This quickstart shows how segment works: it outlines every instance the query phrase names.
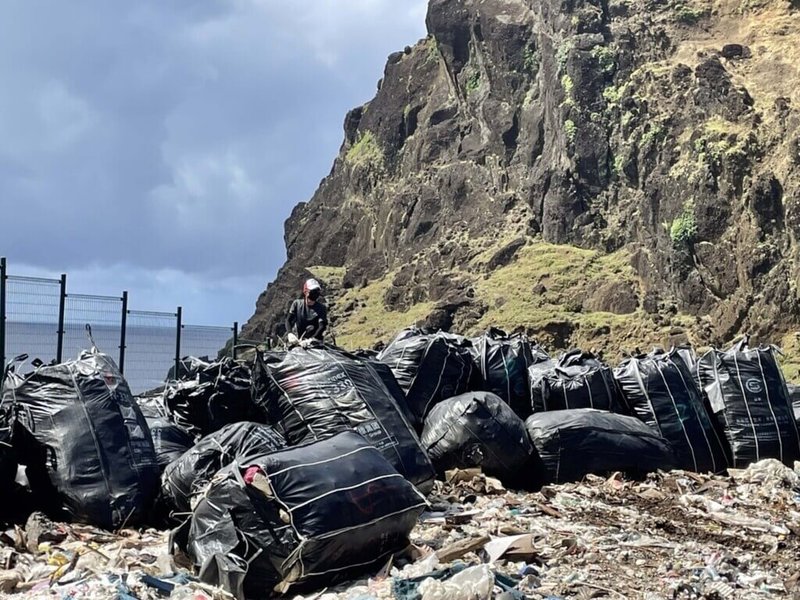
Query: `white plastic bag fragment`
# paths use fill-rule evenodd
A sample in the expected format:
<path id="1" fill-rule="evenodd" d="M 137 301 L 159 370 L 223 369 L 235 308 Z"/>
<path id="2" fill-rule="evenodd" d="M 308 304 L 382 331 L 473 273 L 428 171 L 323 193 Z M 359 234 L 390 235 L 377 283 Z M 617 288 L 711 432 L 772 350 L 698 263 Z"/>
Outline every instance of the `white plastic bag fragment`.
<path id="1" fill-rule="evenodd" d="M 790 488 L 796 488 L 800 487 L 800 477 L 797 472 L 775 459 L 765 459 L 758 462 L 750 464 L 746 469 L 729 469 L 729 473 L 737 483 L 768 485 L 772 487 L 776 487 L 785 485 Z"/>
<path id="2" fill-rule="evenodd" d="M 488 565 L 480 565 L 468 568 L 458 573 L 446 581 L 439 581 L 431 578 L 423 581 L 418 588 L 423 600 L 490 600 L 494 584 L 494 574 Z"/>

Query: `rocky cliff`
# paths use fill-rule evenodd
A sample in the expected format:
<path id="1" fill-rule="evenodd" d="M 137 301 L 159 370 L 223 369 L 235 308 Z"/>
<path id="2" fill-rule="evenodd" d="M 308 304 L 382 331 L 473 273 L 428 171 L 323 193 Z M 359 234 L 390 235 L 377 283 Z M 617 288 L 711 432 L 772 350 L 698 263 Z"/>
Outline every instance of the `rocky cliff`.
<path id="1" fill-rule="evenodd" d="M 243 330 L 244 338 L 282 333 L 281 314 L 309 272 L 325 280 L 339 344 L 357 346 L 387 339 L 395 329 L 415 322 L 470 332 L 494 323 L 510 329 L 522 327 L 554 346 L 581 344 L 607 350 L 689 339 L 698 344 L 724 343 L 741 331 L 795 348 L 800 324 L 800 185 L 800 2 L 756 0 L 430 0 L 427 17 L 428 37 L 390 56 L 374 99 L 345 116 L 343 145 L 331 171 L 310 201 L 297 206 L 286 223 L 287 262 L 257 301 L 256 313 Z"/>

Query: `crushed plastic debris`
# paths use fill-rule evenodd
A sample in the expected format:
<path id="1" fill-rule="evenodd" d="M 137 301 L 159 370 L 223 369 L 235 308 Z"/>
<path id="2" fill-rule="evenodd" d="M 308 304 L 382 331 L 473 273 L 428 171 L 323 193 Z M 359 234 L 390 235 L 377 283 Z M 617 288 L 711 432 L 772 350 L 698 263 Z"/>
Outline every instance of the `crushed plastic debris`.
<path id="1" fill-rule="evenodd" d="M 774 460 L 765 460 L 719 477 L 682 471 L 660 472 L 636 482 L 615 474 L 608 478 L 589 475 L 582 482 L 547 486 L 535 493 L 510 491 L 475 470 L 449 472 L 445 482 L 438 481 L 428 500 L 430 505 L 411 534 L 412 546 L 370 576 L 311 593 L 288 597 L 300 600 L 411 600 L 447 598 L 500 598 L 507 600 L 558 598 L 635 598 L 660 599 L 792 597 L 800 592 L 800 463 L 793 470 Z M 198 582 L 186 565 L 168 553 L 167 534 L 153 530 L 112 534 L 86 526 L 58 524 L 52 541 L 41 541 L 31 554 L 21 527 L 0 534 L 0 593 L 22 598 L 127 599 L 227 600 L 233 596 Z"/>

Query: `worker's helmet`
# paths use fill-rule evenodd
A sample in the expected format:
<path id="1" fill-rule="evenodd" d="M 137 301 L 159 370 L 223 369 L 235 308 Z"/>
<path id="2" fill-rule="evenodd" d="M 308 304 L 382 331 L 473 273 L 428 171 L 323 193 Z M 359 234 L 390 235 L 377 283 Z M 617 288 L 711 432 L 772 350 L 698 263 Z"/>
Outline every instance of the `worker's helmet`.
<path id="1" fill-rule="evenodd" d="M 308 296 L 310 298 L 314 299 L 318 298 L 321 292 L 321 287 L 318 281 L 312 278 L 305 281 L 303 288 L 304 295 Z"/>

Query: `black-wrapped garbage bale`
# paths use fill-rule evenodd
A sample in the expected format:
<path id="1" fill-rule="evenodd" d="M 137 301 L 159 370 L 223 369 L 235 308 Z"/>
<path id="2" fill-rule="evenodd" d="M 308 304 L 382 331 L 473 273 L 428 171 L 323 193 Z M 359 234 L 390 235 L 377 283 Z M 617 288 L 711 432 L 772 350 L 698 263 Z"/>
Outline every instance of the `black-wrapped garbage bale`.
<path id="1" fill-rule="evenodd" d="M 491 328 L 482 336 L 472 339 L 473 348 L 472 352 L 474 361 L 482 376 L 484 383 L 484 390 L 491 392 L 504 400 L 518 416 L 524 419 L 532 413 L 528 370 L 532 365 L 549 361 L 549 356 L 526 336 L 522 334 L 510 336 L 500 329 Z"/>
<path id="2" fill-rule="evenodd" d="M 440 401 L 466 392 L 472 389 L 482 389 L 482 383 L 480 374 L 473 364 L 470 341 L 463 337 L 441 332 L 431 333 L 412 328 L 404 330 L 379 354 L 378 359 L 388 365 L 392 370 L 398 383 L 404 392 L 410 409 L 415 415 L 418 422 L 422 423 L 428 411 Z"/>
<path id="3" fill-rule="evenodd" d="M 263 599 L 285 592 L 326 586 L 376 570 L 394 553 L 406 548 L 409 534 L 426 505 L 424 498 L 386 460 L 380 452 L 355 432 L 345 432 L 325 440 L 275 453 L 249 457 L 220 471 L 184 527 L 173 533 L 173 544 L 185 551 L 198 567 L 201 579 L 209 584 L 221 586 L 239 599 Z"/>
<path id="4" fill-rule="evenodd" d="M 191 366 L 180 370 L 187 378 L 169 382 L 165 392 L 165 401 L 173 421 L 194 435 L 199 436 L 207 435 L 229 424 L 246 421 L 257 422 L 265 422 L 265 415 L 251 400 L 251 369 L 243 362 L 227 357 L 215 362 L 208 363 L 189 357 L 183 361 Z"/>
<path id="5" fill-rule="evenodd" d="M 623 414 L 627 414 L 628 410 L 616 383 L 611 368 L 591 354 L 580 350 L 574 350 L 563 354 L 556 362 L 548 361 L 535 364 L 529 368 L 532 408 L 534 413 L 546 411 L 587 408 L 591 408 Z"/>
<path id="6" fill-rule="evenodd" d="M 213 476 L 221 469 L 237 460 L 250 455 L 269 453 L 284 449 L 286 445 L 284 438 L 269 425 L 250 422 L 243 422 L 228 425 L 202 439 L 167 466 L 162 476 L 162 495 L 171 511 L 182 513 L 190 511 L 193 496 L 202 492 Z"/>
<path id="7" fill-rule="evenodd" d="M 728 467 L 726 442 L 720 438 L 705 407 L 702 395 L 682 355 L 676 348 L 668 352 L 655 351 L 646 356 L 629 358 L 613 371 L 632 413 L 669 442 L 675 454 L 677 467 L 697 472 L 722 472 Z"/>
<path id="8" fill-rule="evenodd" d="M 746 336 L 727 351 L 711 350 L 702 357 L 698 364 L 698 374 L 715 416 L 722 427 L 732 452 L 732 467 L 743 468 L 753 462 L 772 457 L 790 466 L 800 458 L 800 436 L 785 381 L 772 346 L 750 347 Z"/>
<path id="9" fill-rule="evenodd" d="M 667 470 L 675 468 L 675 458 L 668 442 L 635 417 L 591 409 L 574 409 L 536 413 L 526 420 L 525 427 L 540 460 L 541 473 L 531 473 L 531 478 L 541 483 L 564 483 L 578 481 L 588 474 L 604 474 L 619 471 L 636 476 L 660 469 Z"/>
<path id="10" fill-rule="evenodd" d="M 425 493 L 431 489 L 435 475 L 433 468 L 401 406 L 403 399 L 395 397 L 371 362 L 363 360 L 338 349 L 320 345 L 308 348 L 294 348 L 282 357 L 258 357 L 253 371 L 253 393 L 255 402 L 264 409 L 269 420 L 285 438 L 289 445 L 297 445 L 326 438 L 344 431 L 355 430 L 382 452 L 396 469 Z"/>
<path id="11" fill-rule="evenodd" d="M 62 508 L 72 520 L 114 530 L 124 525 L 135 526 L 145 519 L 158 491 L 160 473 L 150 432 L 125 380 L 112 359 L 96 350 L 81 353 L 77 360 L 54 365 L 42 366 L 25 375 L 10 373 L 3 384 L 3 402 L 13 405 L 15 417 L 13 441 L 17 456 L 26 467 L 27 477 L 36 496 L 46 501 L 49 512 L 59 513 Z"/>
<path id="12" fill-rule="evenodd" d="M 509 486 L 520 482 L 520 475 L 530 458 L 532 447 L 527 435 L 524 423 L 500 397 L 489 392 L 470 392 L 439 403 L 429 412 L 421 438 L 422 444 L 440 475 L 449 469 L 479 467 L 487 474 L 498 478 Z"/>

